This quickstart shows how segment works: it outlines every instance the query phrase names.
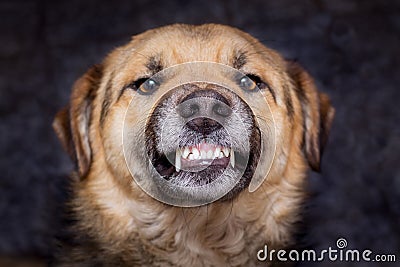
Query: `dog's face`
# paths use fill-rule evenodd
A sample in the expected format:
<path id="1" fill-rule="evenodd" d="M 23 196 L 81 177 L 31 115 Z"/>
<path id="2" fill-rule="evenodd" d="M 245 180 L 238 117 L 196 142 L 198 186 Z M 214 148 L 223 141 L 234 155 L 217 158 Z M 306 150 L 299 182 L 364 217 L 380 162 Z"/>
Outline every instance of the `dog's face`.
<path id="1" fill-rule="evenodd" d="M 295 63 L 285 61 L 275 52 L 265 47 L 251 36 L 233 28 L 217 25 L 190 26 L 184 25 L 175 25 L 149 31 L 137 36 L 127 45 L 117 49 L 100 65 L 90 69 L 75 85 L 70 106 L 59 114 L 54 125 L 57 133 L 78 164 L 81 179 L 93 173 L 99 175 L 106 170 L 127 195 L 135 195 L 140 191 L 137 182 L 159 196 L 160 191 L 174 191 L 172 198 L 192 199 L 196 205 L 220 198 L 224 200 L 234 198 L 247 188 L 254 177 L 268 178 L 273 183 L 292 165 L 302 166 L 307 162 L 315 169 L 319 168 L 320 157 L 333 116 L 333 110 L 327 97 L 317 91 L 312 80 L 306 72 Z M 166 189 L 164 185 L 173 185 Z"/>

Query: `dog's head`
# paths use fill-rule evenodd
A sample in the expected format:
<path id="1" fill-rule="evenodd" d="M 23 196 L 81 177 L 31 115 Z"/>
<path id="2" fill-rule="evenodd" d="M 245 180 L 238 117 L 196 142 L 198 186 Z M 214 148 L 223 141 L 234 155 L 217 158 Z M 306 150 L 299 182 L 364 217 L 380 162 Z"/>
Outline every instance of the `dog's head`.
<path id="1" fill-rule="evenodd" d="M 216 25 L 191 26 L 185 25 L 173 25 L 149 31 L 134 37 L 130 43 L 112 52 L 101 65 L 94 66 L 76 82 L 72 94 L 70 105 L 58 114 L 54 123 L 54 127 L 59 137 L 77 164 L 81 179 L 95 179 L 106 172 L 130 195 L 138 190 L 136 183 L 158 195 L 164 189 L 171 198 L 191 199 L 197 204 L 203 201 L 233 198 L 249 185 L 255 176 L 270 177 L 272 181 L 280 178 L 288 168 L 297 168 L 303 172 L 306 161 L 315 170 L 319 169 L 321 154 L 328 135 L 334 112 L 326 95 L 318 92 L 311 77 L 296 63 L 287 61 L 249 35 L 231 27 Z"/>

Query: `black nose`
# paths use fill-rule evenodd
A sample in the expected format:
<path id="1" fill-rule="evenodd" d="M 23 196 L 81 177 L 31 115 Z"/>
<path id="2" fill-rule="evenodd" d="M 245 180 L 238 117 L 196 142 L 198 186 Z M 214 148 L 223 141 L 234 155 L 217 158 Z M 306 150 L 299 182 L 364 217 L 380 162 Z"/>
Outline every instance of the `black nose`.
<path id="1" fill-rule="evenodd" d="M 187 126 L 193 130 L 204 134 L 208 134 L 222 127 L 221 122 L 230 116 L 232 112 L 230 102 L 222 95 L 214 90 L 198 90 L 188 95 L 180 101 L 177 111 L 179 115 L 187 120 Z"/>
<path id="2" fill-rule="evenodd" d="M 229 101 L 221 94 L 214 90 L 198 90 L 188 95 L 181 100 L 178 107 L 178 113 L 184 118 L 189 118 L 197 116 L 200 114 L 205 116 L 221 118 L 225 118 L 231 115 L 232 111 Z"/>

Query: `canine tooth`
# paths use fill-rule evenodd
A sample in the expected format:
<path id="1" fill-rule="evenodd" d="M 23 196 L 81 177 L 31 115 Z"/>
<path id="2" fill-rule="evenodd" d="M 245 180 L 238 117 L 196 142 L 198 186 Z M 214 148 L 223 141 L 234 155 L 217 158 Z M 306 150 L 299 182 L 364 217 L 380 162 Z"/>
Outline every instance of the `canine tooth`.
<path id="1" fill-rule="evenodd" d="M 201 159 L 207 159 L 207 152 L 205 150 L 202 150 L 200 151 Z"/>
<path id="2" fill-rule="evenodd" d="M 231 149 L 230 154 L 230 163 L 232 166 L 232 168 L 235 168 L 235 155 L 233 149 Z"/>
<path id="3" fill-rule="evenodd" d="M 229 156 L 229 152 L 228 148 L 224 147 L 223 150 L 224 155 L 225 153 L 225 157 L 228 157 Z"/>
<path id="4" fill-rule="evenodd" d="M 190 160 L 194 160 L 194 155 L 193 154 L 189 154 L 188 159 Z"/>
<path id="5" fill-rule="evenodd" d="M 196 148 L 192 148 L 192 152 L 193 156 L 194 159 L 198 159 L 200 155 L 200 154 L 199 150 Z"/>
<path id="6" fill-rule="evenodd" d="M 209 150 L 207 153 L 207 159 L 212 159 L 213 158 L 213 154 L 214 154 L 212 150 Z"/>
<path id="7" fill-rule="evenodd" d="M 221 150 L 219 146 L 217 146 L 214 153 L 214 158 L 218 158 L 220 154 Z"/>
<path id="8" fill-rule="evenodd" d="M 219 158 L 223 158 L 224 156 L 223 152 L 221 151 L 219 154 Z"/>
<path id="9" fill-rule="evenodd" d="M 187 147 L 185 147 L 183 151 L 182 156 L 183 158 L 187 158 L 190 152 L 189 148 Z"/>
<path id="10" fill-rule="evenodd" d="M 181 168 L 181 151 L 179 148 L 176 150 L 175 165 L 176 171 L 179 172 Z"/>

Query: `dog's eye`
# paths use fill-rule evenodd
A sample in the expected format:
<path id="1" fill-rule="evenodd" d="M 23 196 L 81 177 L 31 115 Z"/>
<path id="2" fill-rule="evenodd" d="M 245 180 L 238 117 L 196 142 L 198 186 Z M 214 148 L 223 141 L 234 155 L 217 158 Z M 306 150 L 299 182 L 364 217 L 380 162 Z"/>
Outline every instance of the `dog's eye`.
<path id="1" fill-rule="evenodd" d="M 257 87 L 257 83 L 252 79 L 248 76 L 243 76 L 239 81 L 239 85 L 243 90 L 252 91 L 256 89 Z"/>
<path id="2" fill-rule="evenodd" d="M 156 81 L 152 79 L 143 78 L 141 79 L 140 79 L 135 82 L 135 86 L 140 94 L 150 94 L 155 91 L 159 87 L 159 83 Z"/>

